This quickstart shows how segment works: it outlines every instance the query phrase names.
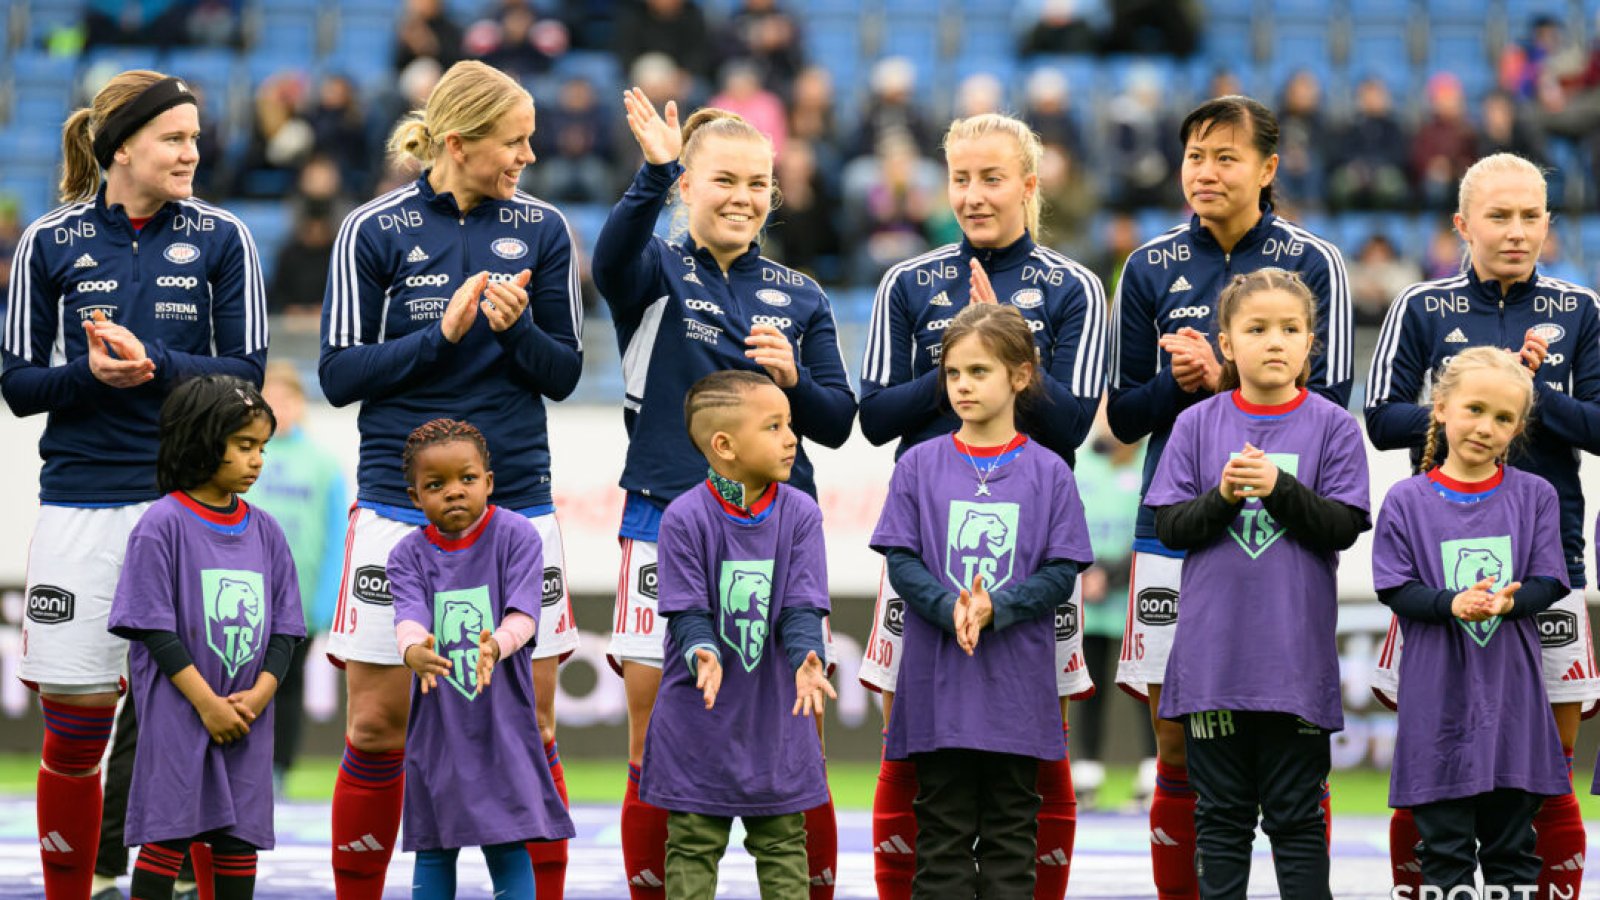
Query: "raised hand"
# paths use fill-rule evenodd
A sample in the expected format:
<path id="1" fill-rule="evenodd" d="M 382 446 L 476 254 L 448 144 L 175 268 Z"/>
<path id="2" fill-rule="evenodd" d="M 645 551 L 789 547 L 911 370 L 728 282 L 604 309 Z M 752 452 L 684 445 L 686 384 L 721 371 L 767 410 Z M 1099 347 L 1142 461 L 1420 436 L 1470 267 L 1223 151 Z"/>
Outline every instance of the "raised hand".
<path id="1" fill-rule="evenodd" d="M 750 347 L 745 354 L 765 369 L 767 373 L 780 388 L 793 388 L 799 381 L 792 345 L 780 329 L 772 325 L 758 324 L 753 326 L 745 342 Z"/>
<path id="2" fill-rule="evenodd" d="M 969 303 L 980 304 L 998 305 L 998 299 L 990 281 L 980 262 L 975 258 L 970 261 L 970 288 Z"/>
<path id="3" fill-rule="evenodd" d="M 697 663 L 697 673 L 696 688 L 702 691 L 706 710 L 711 710 L 714 706 L 715 700 L 720 688 L 722 677 L 722 669 L 719 659 L 715 653 L 701 646 L 694 651 Z"/>
<path id="4" fill-rule="evenodd" d="M 1494 614 L 1492 610 L 1496 602 L 1493 592 L 1494 579 L 1486 577 L 1478 582 L 1472 587 L 1458 593 L 1452 600 L 1451 609 L 1453 615 L 1465 622 L 1482 622 Z"/>
<path id="5" fill-rule="evenodd" d="M 647 95 L 637 86 L 623 92 L 623 98 L 628 124 L 648 163 L 655 165 L 665 164 L 677 159 L 681 153 L 683 140 L 675 101 L 668 101 L 665 107 L 665 121 L 657 112 Z"/>
<path id="6" fill-rule="evenodd" d="M 418 677 L 421 684 L 421 690 L 424 695 L 436 688 L 436 677 L 448 675 L 451 669 L 451 664 L 449 660 L 435 652 L 436 638 L 430 633 L 423 642 L 408 647 L 404 655 L 403 661 Z"/>
<path id="7" fill-rule="evenodd" d="M 440 320 L 440 327 L 445 339 L 451 343 L 458 343 L 470 329 L 476 316 L 481 298 L 484 294 L 488 279 L 487 272 L 481 272 L 467 280 L 455 291 Z"/>
<path id="8" fill-rule="evenodd" d="M 826 698 L 837 699 L 837 694 L 827 677 L 825 667 L 813 650 L 795 674 L 796 690 L 796 701 L 792 711 L 792 715 L 816 716 L 820 717 L 824 710 Z"/>
<path id="9" fill-rule="evenodd" d="M 483 629 L 479 637 L 479 650 L 476 668 L 476 685 L 474 693 L 481 693 L 491 682 L 494 669 L 499 660 L 500 648 L 491 631 Z"/>
<path id="10" fill-rule="evenodd" d="M 503 332 L 511 327 L 527 308 L 530 299 L 525 289 L 531 278 L 531 270 L 524 269 L 508 282 L 488 282 L 484 297 L 479 306 L 494 332 Z"/>

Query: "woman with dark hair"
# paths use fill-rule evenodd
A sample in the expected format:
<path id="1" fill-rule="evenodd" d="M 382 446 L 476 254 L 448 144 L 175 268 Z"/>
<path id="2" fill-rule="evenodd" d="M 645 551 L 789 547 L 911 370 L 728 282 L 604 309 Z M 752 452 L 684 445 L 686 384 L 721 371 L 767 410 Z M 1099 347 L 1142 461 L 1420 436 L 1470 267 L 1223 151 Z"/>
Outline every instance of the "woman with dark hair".
<path id="1" fill-rule="evenodd" d="M 1317 334 L 1307 388 L 1343 406 L 1348 401 L 1351 378 L 1351 303 L 1343 258 L 1335 245 L 1278 216 L 1272 211 L 1272 188 L 1278 165 L 1278 123 L 1269 109 L 1251 98 L 1231 94 L 1211 100 L 1190 111 L 1180 126 L 1182 189 L 1194 216 L 1138 248 L 1125 263 L 1113 301 L 1107 419 L 1115 436 L 1128 443 L 1149 436 L 1142 491 L 1147 492 L 1177 414 L 1217 392 L 1222 368 L 1213 340 L 1217 297 L 1234 276 L 1270 266 L 1297 272 L 1316 298 Z M 1156 716 L 1178 609 L 1182 552 L 1163 546 L 1156 534 L 1153 510 L 1142 505 L 1136 527 L 1130 605 L 1117 679 L 1120 687 L 1149 704 L 1158 745 L 1157 778 L 1151 811 L 1152 857 L 1158 896 L 1164 899 L 1196 897 L 1194 795 L 1187 775 L 1184 726 Z"/>
<path id="2" fill-rule="evenodd" d="M 65 203 L 33 223 L 17 246 L 11 277 L 0 390 L 15 415 L 49 414 L 41 441 L 40 512 L 29 552 L 22 681 L 38 691 L 47 728 L 37 789 L 39 834 L 46 897 L 77 898 L 90 895 L 102 803 L 99 768 L 124 680 L 127 644 L 105 628 L 130 531 L 160 493 L 156 479 L 159 412 L 169 390 L 188 377 L 215 372 L 260 383 L 266 354 L 267 324 L 258 253 L 245 224 L 218 207 L 192 199 L 200 124 L 197 98 L 182 79 L 139 69 L 114 76 L 87 107 L 71 113 L 63 129 L 64 172 L 58 189 Z"/>

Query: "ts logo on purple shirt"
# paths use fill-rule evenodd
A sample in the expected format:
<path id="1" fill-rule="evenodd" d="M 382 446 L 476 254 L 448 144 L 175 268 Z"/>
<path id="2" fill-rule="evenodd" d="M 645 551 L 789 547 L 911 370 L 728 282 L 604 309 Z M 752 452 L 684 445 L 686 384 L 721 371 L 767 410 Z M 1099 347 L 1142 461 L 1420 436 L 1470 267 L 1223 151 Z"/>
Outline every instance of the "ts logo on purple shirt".
<path id="1" fill-rule="evenodd" d="M 993 592 L 1012 579 L 1020 509 L 1017 503 L 978 503 L 963 501 L 950 501 L 947 536 L 946 574 L 957 586 L 970 587 L 974 579 L 981 576 L 986 590 Z"/>
<path id="2" fill-rule="evenodd" d="M 451 662 L 451 670 L 443 678 L 469 701 L 476 699 L 478 688 L 476 669 L 480 634 L 494 627 L 493 609 L 487 585 L 473 588 L 436 592 L 434 596 L 434 633 L 437 645 L 436 651 Z"/>
<path id="3" fill-rule="evenodd" d="M 719 583 L 719 633 L 724 643 L 736 652 L 745 670 L 751 671 L 761 662 L 769 629 L 768 618 L 771 603 L 773 562 L 769 560 L 723 561 Z"/>
<path id="4" fill-rule="evenodd" d="M 1258 558 L 1283 535 L 1285 529 L 1266 511 L 1260 498 L 1246 497 L 1238 517 L 1229 525 L 1228 532 L 1244 551 L 1253 559 Z M 1267 458 L 1280 470 L 1294 476 L 1298 476 L 1298 453 L 1266 453 Z M 1230 457 L 1238 457 L 1237 452 Z"/>
<path id="5" fill-rule="evenodd" d="M 255 658 L 264 643 L 265 606 L 262 574 L 247 570 L 205 569 L 200 572 L 205 609 L 207 644 L 223 664 L 228 678 L 236 677 L 239 671 Z"/>
<path id="6" fill-rule="evenodd" d="M 1460 592 L 1469 589 L 1484 579 L 1491 579 L 1493 583 L 1491 590 L 1498 590 L 1512 581 L 1512 549 L 1509 535 L 1442 541 L 1440 547 L 1448 589 Z M 1480 647 L 1486 647 L 1500 625 L 1501 618 L 1497 616 L 1480 622 L 1471 623 L 1455 619 Z"/>

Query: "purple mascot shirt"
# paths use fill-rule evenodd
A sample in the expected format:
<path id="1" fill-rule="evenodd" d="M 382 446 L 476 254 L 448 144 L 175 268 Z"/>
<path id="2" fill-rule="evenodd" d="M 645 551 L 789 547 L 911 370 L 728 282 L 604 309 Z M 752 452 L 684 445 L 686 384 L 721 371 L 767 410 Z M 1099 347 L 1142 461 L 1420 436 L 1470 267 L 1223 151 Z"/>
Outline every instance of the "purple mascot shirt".
<path id="1" fill-rule="evenodd" d="M 796 699 L 795 678 L 777 629 L 781 611 L 798 607 L 829 611 L 827 573 L 821 515 L 815 501 L 798 489 L 780 483 L 767 506 L 757 502 L 743 521 L 730 516 L 709 484 L 703 483 L 673 500 L 662 517 L 658 545 L 658 612 L 709 611 L 724 674 L 714 708 L 707 711 L 681 647 L 669 636 L 665 646 L 662 682 L 651 719 L 641 769 L 640 798 L 666 810 L 717 816 L 765 816 L 800 812 L 826 803 L 828 795 L 823 758 L 814 720 L 791 714 Z"/>
<path id="2" fill-rule="evenodd" d="M 224 745 L 214 743 L 193 706 L 161 671 L 138 637 L 147 630 L 176 632 L 198 671 L 219 697 L 252 688 L 263 668 L 266 646 L 272 634 L 305 637 L 296 570 L 281 528 L 269 515 L 241 501 L 233 514 L 219 514 L 176 492 L 153 503 L 132 531 L 110 614 L 109 630 L 131 639 L 130 674 L 140 726 L 124 834 L 128 846 L 192 837 L 217 829 L 264 850 L 274 847 L 272 763 L 275 703 L 270 703 L 243 739 Z"/>
<path id="3" fill-rule="evenodd" d="M 403 848 L 409 852 L 574 837 L 574 827 L 554 785 L 539 736 L 531 669 L 533 641 L 496 665 L 490 685 L 475 693 L 479 634 L 494 630 L 510 611 L 522 612 L 537 621 L 541 612 L 543 576 L 542 544 L 535 526 L 524 517 L 491 505 L 483 521 L 456 541 L 445 538 L 431 525 L 408 534 L 390 553 L 387 570 L 397 620 L 420 624 L 436 638 L 435 651 L 453 663 L 450 674 L 437 679 L 436 688 L 424 696 L 414 677 L 407 734 Z"/>
<path id="4" fill-rule="evenodd" d="M 1178 618 L 1158 714 L 1169 719 L 1208 710 L 1246 710 L 1293 714 L 1334 732 L 1344 727 L 1335 633 L 1337 620 L 1336 553 L 1310 550 L 1271 517 L 1258 498 L 1249 498 L 1221 536 L 1187 554 L 1182 567 Z M 1343 408 L 1303 389 L 1298 399 L 1274 408 L 1250 405 L 1235 391 L 1210 397 L 1179 415 L 1144 502 L 1154 508 L 1181 503 L 1218 489 L 1224 465 L 1248 443 L 1265 452 L 1275 465 L 1318 495 L 1364 511 L 1370 508 L 1367 464 L 1362 434 L 1354 418 Z"/>
<path id="5" fill-rule="evenodd" d="M 1490 619 L 1480 623 L 1419 621 L 1400 616 L 1404 646 L 1399 675 L 1405 691 L 1399 705 L 1398 732 L 1391 769 L 1390 805 L 1401 808 L 1509 788 L 1550 797 L 1570 791 L 1567 766 L 1543 682 L 1540 639 L 1536 618 Z M 1568 584 L 1559 530 L 1559 503 L 1554 489 L 1542 478 L 1508 466 L 1498 487 L 1480 501 L 1467 503 L 1445 499 L 1423 474 L 1399 482 L 1389 491 L 1378 517 L 1372 557 L 1374 587 L 1381 591 L 1414 581 L 1430 588 L 1460 592 L 1491 576 L 1497 588 L 1540 575 Z"/>
<path id="6" fill-rule="evenodd" d="M 948 436 L 927 440 L 907 451 L 897 463 L 871 545 L 880 552 L 898 546 L 920 555 L 923 565 L 955 594 L 980 574 L 991 593 L 1018 587 L 1048 559 L 1070 560 L 1087 567 L 1093 560 L 1083 509 L 1072 472 L 1061 458 L 1035 441 L 1024 442 L 1012 460 L 992 469 L 980 488 L 975 462 Z M 1055 622 L 1052 614 L 982 633 L 975 654 L 969 657 L 959 646 L 954 635 L 911 611 L 903 617 L 902 658 L 884 752 L 890 760 L 942 749 L 971 749 L 1057 760 L 1065 756 L 1055 668 Z"/>

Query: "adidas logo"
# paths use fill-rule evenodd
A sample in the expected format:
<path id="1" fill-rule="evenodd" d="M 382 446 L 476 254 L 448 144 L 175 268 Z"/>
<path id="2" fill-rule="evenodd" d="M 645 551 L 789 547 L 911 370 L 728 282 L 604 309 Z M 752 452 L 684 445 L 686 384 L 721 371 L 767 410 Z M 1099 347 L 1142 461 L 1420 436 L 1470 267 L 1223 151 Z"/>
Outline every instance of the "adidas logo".
<path id="1" fill-rule="evenodd" d="M 73 262 L 73 267 L 78 269 L 96 267 L 99 263 L 88 253 L 84 253 Z"/>
<path id="2" fill-rule="evenodd" d="M 664 882 L 652 872 L 646 868 L 630 879 L 629 884 L 633 886 L 649 888 L 664 888 Z"/>
<path id="3" fill-rule="evenodd" d="M 689 272 L 683 276 L 683 281 L 694 284 L 703 286 L 703 284 L 700 280 L 695 272 Z"/>
<path id="4" fill-rule="evenodd" d="M 1151 835 L 1151 843 L 1166 846 L 1179 846 L 1180 842 L 1168 835 L 1163 829 L 1158 827 L 1152 830 Z"/>
<path id="5" fill-rule="evenodd" d="M 431 258 L 418 246 L 415 245 L 406 258 L 406 261 L 412 263 L 428 261 Z"/>
<path id="6" fill-rule="evenodd" d="M 934 306 L 939 306 L 950 307 L 952 303 L 948 296 L 947 291 L 941 291 L 929 301 L 929 305 Z"/>
<path id="7" fill-rule="evenodd" d="M 1192 286 L 1183 275 L 1180 275 L 1177 280 L 1173 283 L 1169 289 L 1169 293 L 1185 292 L 1192 290 Z"/>
<path id="8" fill-rule="evenodd" d="M 831 886 L 836 884 L 834 873 L 831 868 L 824 868 L 819 875 L 811 877 L 809 883 L 814 886 Z"/>
<path id="9" fill-rule="evenodd" d="M 1069 866 L 1071 861 L 1070 857 L 1064 852 L 1063 848 L 1058 847 L 1049 853 L 1037 857 L 1037 862 L 1042 865 L 1051 866 Z"/>
<path id="10" fill-rule="evenodd" d="M 1464 344 L 1469 343 L 1469 339 L 1464 334 L 1458 326 L 1443 340 L 1447 343 L 1458 344 Z"/>
<path id="11" fill-rule="evenodd" d="M 1576 681 L 1585 680 L 1585 674 L 1581 662 L 1574 662 L 1562 677 L 1561 681 Z"/>
<path id="12" fill-rule="evenodd" d="M 384 850 L 384 846 L 369 833 L 356 840 L 347 844 L 338 845 L 336 849 L 344 851 L 360 853 Z"/>
<path id="13" fill-rule="evenodd" d="M 43 852 L 52 852 L 69 853 L 73 852 L 73 848 L 69 845 L 58 831 L 51 831 L 48 835 L 40 836 L 40 844 Z"/>
<path id="14" fill-rule="evenodd" d="M 1551 871 L 1583 871 L 1585 866 L 1585 858 L 1583 854 L 1579 853 L 1561 863 L 1549 867 Z"/>
<path id="15" fill-rule="evenodd" d="M 895 835 L 874 848 L 874 852 L 890 855 L 913 855 L 916 851 L 899 835 Z"/>

